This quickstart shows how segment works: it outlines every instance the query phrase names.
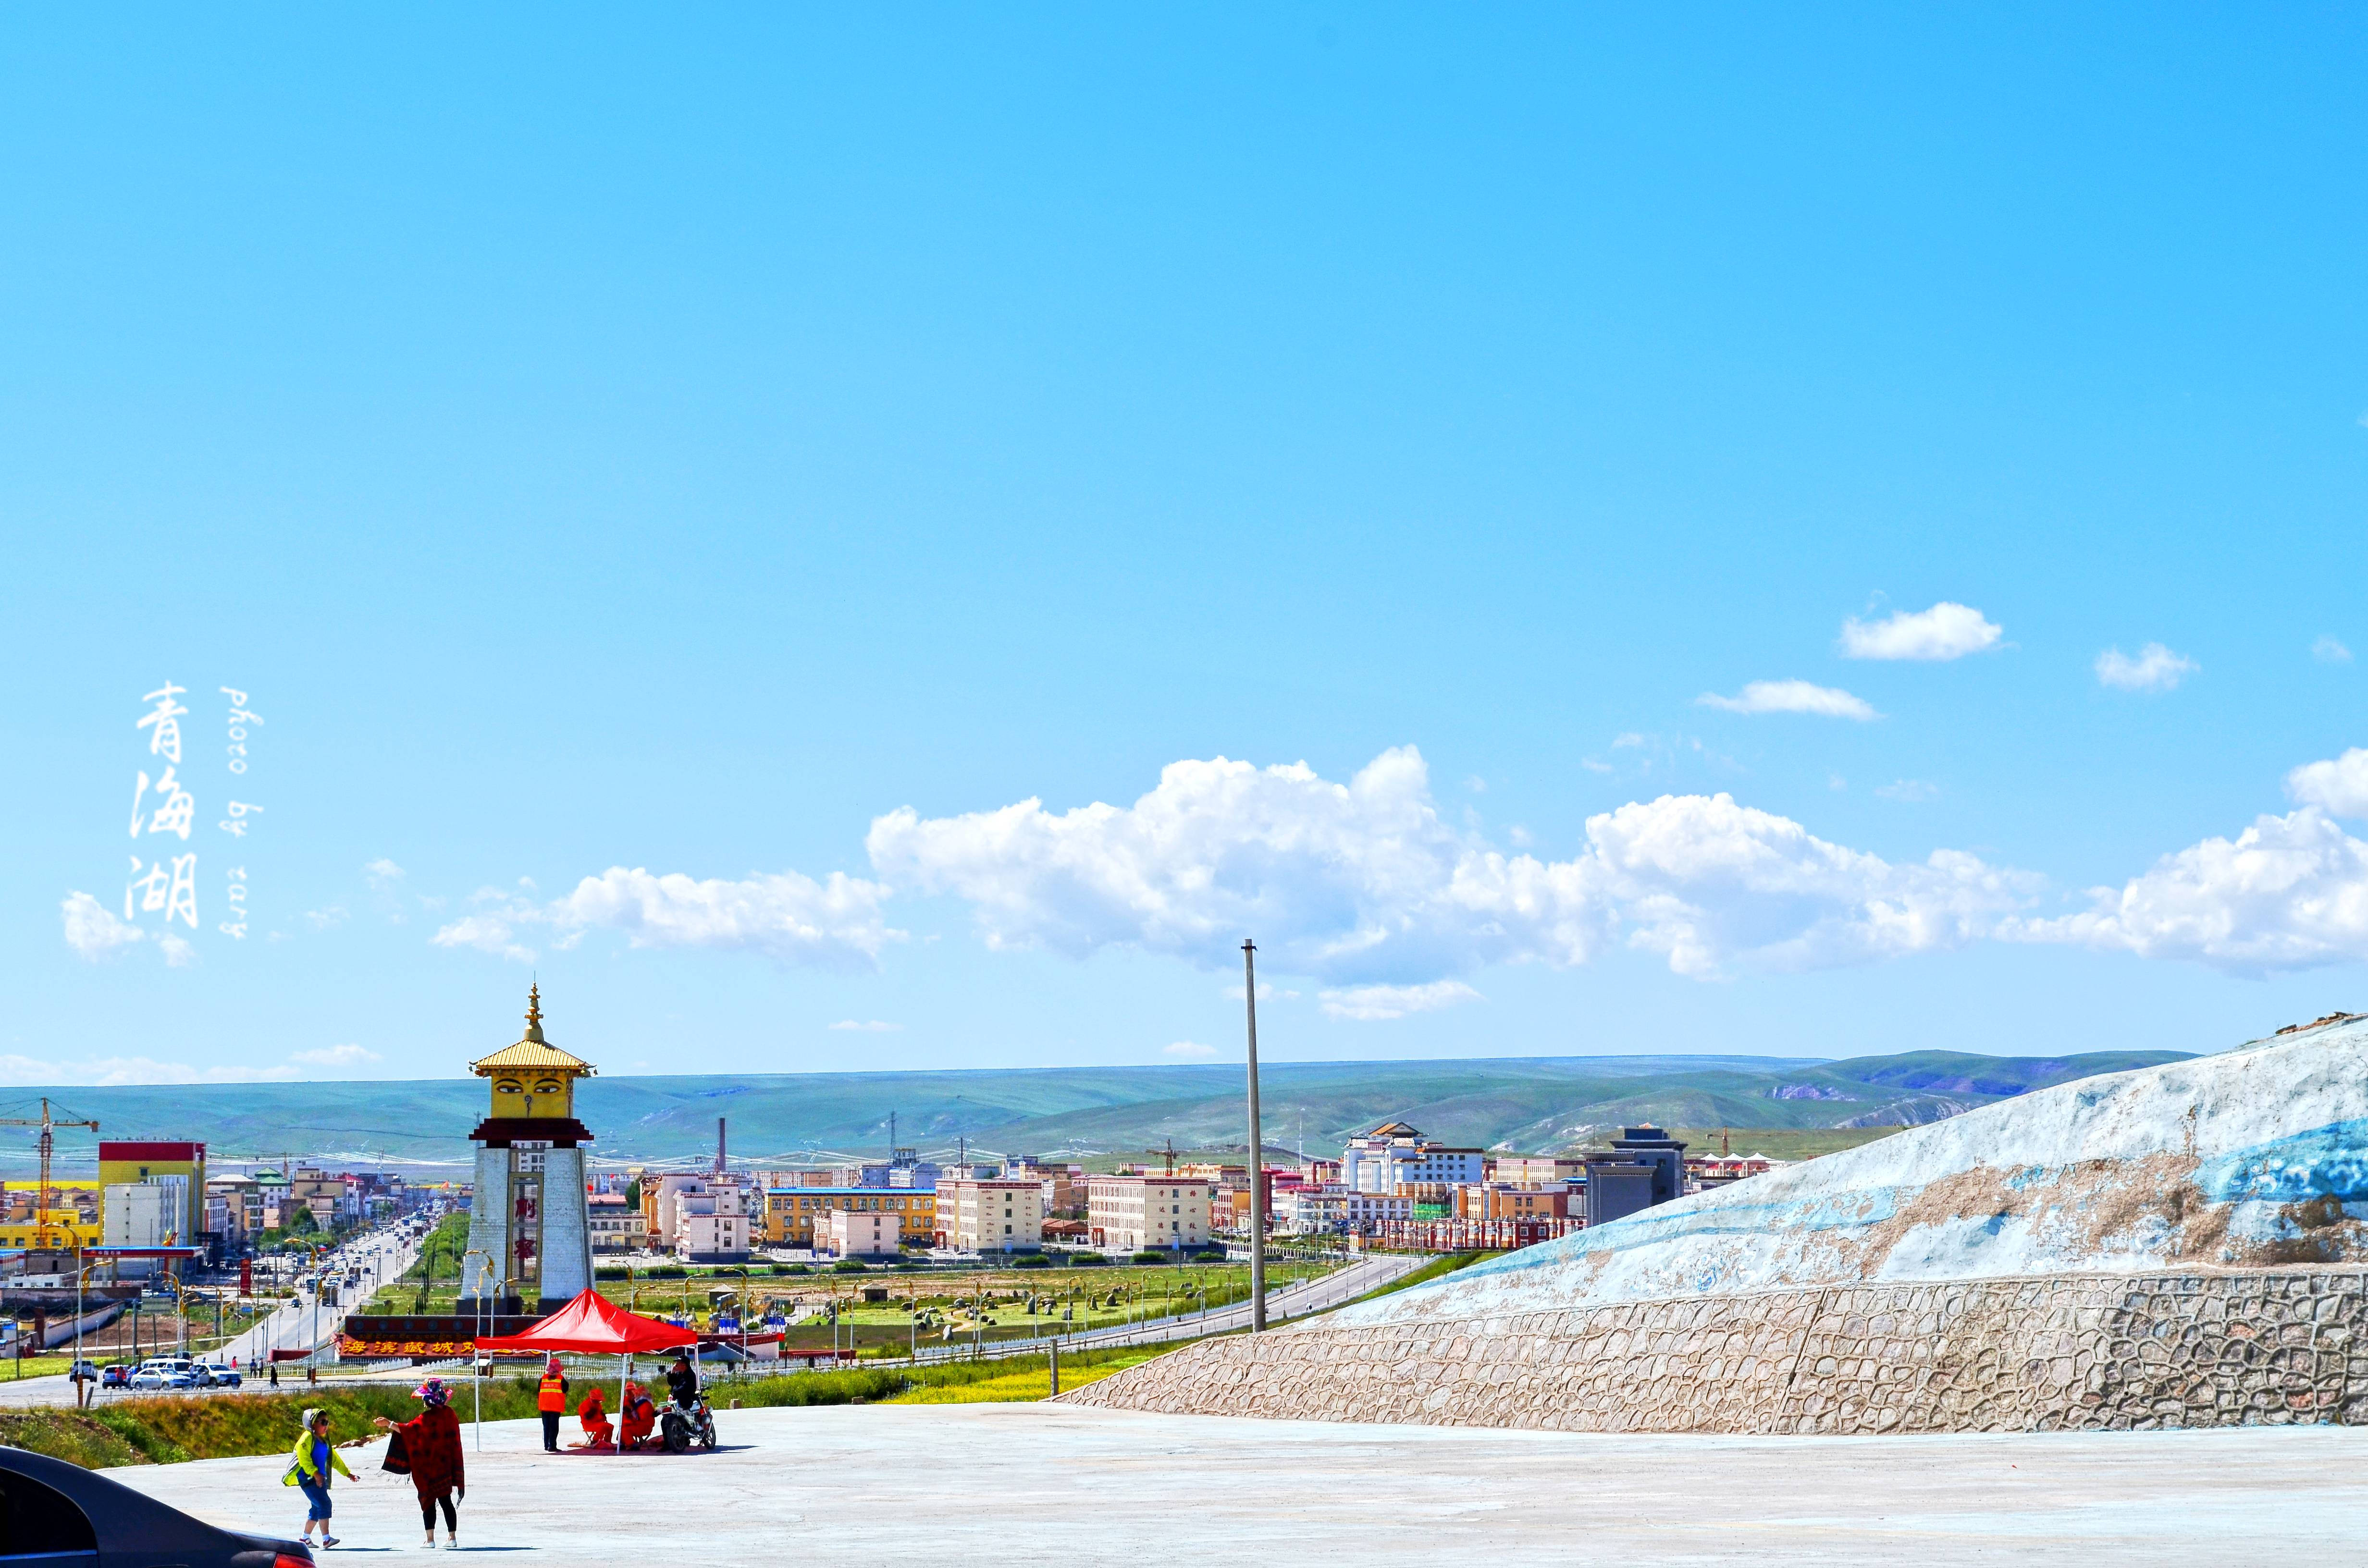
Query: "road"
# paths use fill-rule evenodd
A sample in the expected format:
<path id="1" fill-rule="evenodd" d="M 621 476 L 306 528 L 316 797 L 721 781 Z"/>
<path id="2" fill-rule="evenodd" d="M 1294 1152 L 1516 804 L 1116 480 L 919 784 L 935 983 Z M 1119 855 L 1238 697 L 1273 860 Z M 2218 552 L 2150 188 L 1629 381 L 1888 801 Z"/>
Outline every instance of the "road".
<path id="1" fill-rule="evenodd" d="M 266 1362 L 269 1349 L 312 1348 L 337 1332 L 347 1308 L 317 1307 L 299 1301 L 288 1304 L 204 1358 L 227 1362 L 234 1356 L 242 1371 Z M 346 1244 L 345 1256 L 366 1268 L 363 1286 L 340 1295 L 356 1304 L 407 1269 L 416 1257 L 417 1244 L 381 1233 L 368 1233 Z M 54 1375 L 0 1382 L 0 1407 L 74 1404 L 75 1390 L 64 1376 Z M 111 1392 L 101 1398 L 120 1397 Z"/>
<path id="2" fill-rule="evenodd" d="M 1371 1255 L 1332 1272 L 1268 1294 L 1268 1321 L 1270 1326 L 1333 1308 L 1392 1283 L 1433 1260 L 1429 1255 Z M 1246 1300 L 1222 1308 L 1060 1336 L 1060 1343 L 1066 1348 L 1105 1348 L 1181 1340 L 1248 1328 L 1251 1308 Z M 979 1348 L 981 1356 L 1005 1356 L 1042 1352 L 1051 1340 L 1047 1339 L 987 1341 Z M 922 1362 L 967 1359 L 973 1355 L 969 1344 L 958 1338 L 939 1347 L 924 1347 L 918 1358 Z"/>

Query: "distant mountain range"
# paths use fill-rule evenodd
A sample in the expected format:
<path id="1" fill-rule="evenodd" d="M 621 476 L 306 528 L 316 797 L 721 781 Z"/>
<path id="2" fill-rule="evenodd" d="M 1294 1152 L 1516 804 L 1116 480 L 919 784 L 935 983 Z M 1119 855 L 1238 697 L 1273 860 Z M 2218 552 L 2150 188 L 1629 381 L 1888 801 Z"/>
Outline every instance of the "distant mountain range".
<path id="1" fill-rule="evenodd" d="M 1925 1051 L 1834 1062 L 1742 1056 L 1577 1057 L 1268 1064 L 1261 1077 L 1268 1148 L 1337 1154 L 1346 1137 L 1386 1119 L 1403 1119 L 1452 1144 L 1557 1153 L 1634 1122 L 1698 1128 L 1847 1128 L 1927 1123 L 2053 1084 L 2183 1059 L 2181 1051 L 2102 1051 L 2056 1058 L 2007 1058 Z M 718 1117 L 727 1118 L 733 1159 L 769 1165 L 886 1155 L 894 1113 L 896 1142 L 949 1160 L 961 1146 L 981 1154 L 1138 1155 L 1172 1139 L 1177 1149 L 1240 1151 L 1247 1145 L 1240 1067 L 1178 1066 L 590 1078 L 580 1086 L 577 1114 L 596 1133 L 598 1163 L 689 1164 L 712 1158 Z M 222 1156 L 465 1165 L 468 1133 L 485 1110 L 484 1085 L 464 1079 L 22 1090 L 0 1115 L 38 1114 L 38 1095 L 99 1122 L 104 1138 L 199 1139 Z M 58 1171 L 88 1175 L 96 1161 L 90 1133 L 66 1131 L 58 1134 Z M 0 1128 L 0 1165 L 19 1175 L 33 1165 L 33 1133 Z"/>

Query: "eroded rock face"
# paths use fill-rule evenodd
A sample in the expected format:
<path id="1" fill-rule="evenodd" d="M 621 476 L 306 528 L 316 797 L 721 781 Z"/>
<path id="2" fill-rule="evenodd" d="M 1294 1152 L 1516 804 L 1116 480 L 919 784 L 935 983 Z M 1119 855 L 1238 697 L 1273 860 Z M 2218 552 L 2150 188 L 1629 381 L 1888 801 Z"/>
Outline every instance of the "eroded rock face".
<path id="1" fill-rule="evenodd" d="M 1204 1341 L 1062 1397 L 1067 1402 L 1167 1413 L 1582 1430 L 1760 1434 L 2058 1430 L 2307 1423 L 2368 1424 L 2368 1274 L 2319 1269 L 1856 1285 L 1615 1304 L 1476 1319 L 1345 1326 L 1326 1319 L 1267 1335 Z"/>
<path id="2" fill-rule="evenodd" d="M 2368 1420 L 2368 1018 L 2346 1016 L 2234 1053 L 2067 1084 L 1492 1260 L 1446 1278 L 1274 1334 L 1197 1345 L 1067 1396 L 1079 1402 L 1160 1411 L 1580 1429 L 1751 1433 L 2005 1430 Z"/>
<path id="3" fill-rule="evenodd" d="M 2355 1017 L 2228 1054 L 2066 1084 L 1506 1256 L 1448 1278 L 1344 1312 L 1341 1321 L 1369 1323 L 1583 1307 L 1621 1301 L 1869 1281 L 2023 1277 L 2066 1270 L 2137 1271 L 2190 1266 L 2216 1268 L 2368 1261 L 2368 1019 Z"/>

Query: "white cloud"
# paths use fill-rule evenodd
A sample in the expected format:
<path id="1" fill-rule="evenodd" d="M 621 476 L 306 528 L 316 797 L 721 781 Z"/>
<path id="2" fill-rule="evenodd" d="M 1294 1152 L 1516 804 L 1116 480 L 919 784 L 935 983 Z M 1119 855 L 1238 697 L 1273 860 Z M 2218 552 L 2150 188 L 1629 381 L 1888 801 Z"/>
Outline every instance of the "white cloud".
<path id="1" fill-rule="evenodd" d="M 2104 686 L 2125 690 L 2166 691 L 2175 688 L 2187 676 L 2201 670 L 2199 663 L 2173 652 L 2158 642 L 2146 644 L 2135 659 L 2123 653 L 2117 646 L 2100 653 L 2094 666 L 2097 677 Z"/>
<path id="2" fill-rule="evenodd" d="M 563 949 L 593 928 L 620 929 L 636 948 L 691 947 L 758 952 L 778 960 L 847 970 L 872 966 L 882 947 L 906 935 L 885 926 L 880 912 L 889 889 L 837 872 L 821 883 L 795 872 L 758 873 L 740 881 L 707 880 L 615 867 L 597 877 L 586 877 L 569 893 L 546 904 L 484 889 L 477 911 L 440 928 L 430 940 L 446 947 L 468 947 L 524 961 L 535 956 L 521 937 L 536 931 L 547 931 Z"/>
<path id="3" fill-rule="evenodd" d="M 1641 733 L 1631 732 L 1615 736 L 1611 744 L 1614 749 L 1640 747 L 1646 744 L 1646 738 Z"/>
<path id="4" fill-rule="evenodd" d="M 2317 761 L 2294 768 L 2286 776 L 2285 787 L 2290 797 L 2301 804 L 2318 806 L 2335 816 L 2368 818 L 2368 748 L 2353 747 L 2336 759 Z"/>
<path id="5" fill-rule="evenodd" d="M 2188 959 L 2243 975 L 2368 959 L 2368 845 L 2350 836 L 2314 805 L 2283 815 L 2263 815 L 2233 840 L 2216 836 L 2167 857 L 2121 889 L 2092 889 L 2090 911 L 2057 919 L 2007 923 L 2000 935 L 2132 952 L 2145 958 Z"/>
<path id="6" fill-rule="evenodd" d="M 188 1063 L 164 1062 L 142 1056 L 96 1057 L 71 1062 L 47 1061 L 15 1054 L 0 1056 L 0 1083 L 14 1086 L 102 1086 L 289 1081 L 301 1076 L 294 1066 L 258 1068 L 233 1065 L 200 1068 Z"/>
<path id="7" fill-rule="evenodd" d="M 1580 765 L 1583 768 L 1593 773 L 1607 775 L 1614 771 L 1613 766 L 1593 758 L 1581 758 Z"/>
<path id="8" fill-rule="evenodd" d="M 381 858 L 366 864 L 362 869 L 368 885 L 374 890 L 381 889 L 401 881 L 405 876 L 404 869 L 390 858 Z"/>
<path id="9" fill-rule="evenodd" d="M 1841 650 L 1848 658 L 1880 660 L 1949 661 L 1998 646 L 2003 629 L 1969 606 L 1943 600 L 1920 612 L 1899 611 L 1880 621 L 1867 622 L 1852 618 L 1845 620 L 1840 640 Z"/>
<path id="10" fill-rule="evenodd" d="M 159 935 L 158 943 L 167 967 L 177 968 L 187 967 L 197 962 L 197 950 L 193 944 L 182 937 L 168 932 Z"/>
<path id="11" fill-rule="evenodd" d="M 348 913 L 344 906 L 333 904 L 319 910 L 304 911 L 302 917 L 313 930 L 322 931 L 332 929 L 344 923 L 348 916 Z"/>
<path id="12" fill-rule="evenodd" d="M 879 1033 L 899 1032 L 904 1026 L 876 1019 L 863 1021 L 846 1019 L 835 1022 L 827 1026 L 830 1030 Z"/>
<path id="13" fill-rule="evenodd" d="M 344 1043 L 327 1047 L 290 1052 L 290 1062 L 329 1067 L 351 1067 L 381 1061 L 381 1055 L 356 1043 Z"/>
<path id="14" fill-rule="evenodd" d="M 1880 798 L 1905 802 L 1918 802 L 1928 801 L 1937 798 L 1940 792 L 1938 786 L 1927 781 L 1903 778 L 1887 785 L 1877 786 L 1873 792 Z"/>
<path id="15" fill-rule="evenodd" d="M 1474 988 L 1460 981 L 1448 980 L 1413 985 L 1375 984 L 1322 991 L 1321 1006 L 1327 1017 L 1358 1021 L 1393 1020 L 1409 1014 L 1438 1010 L 1467 1001 L 1486 1000 Z"/>
<path id="16" fill-rule="evenodd" d="M 1053 815 L 1034 799 L 996 811 L 927 820 L 906 808 L 874 820 L 868 845 L 882 873 L 967 899 L 991 948 L 1044 948 L 1078 957 L 1121 945 L 1215 967 L 1234 961 L 1241 937 L 1254 933 L 1273 968 L 1341 987 L 1430 982 L 1495 961 L 1577 964 L 1617 941 L 1663 954 L 1678 972 L 1709 975 L 1733 960 L 1790 968 L 1847 963 L 1964 943 L 2028 899 L 2032 880 L 1949 850 L 1903 867 L 1824 842 L 1788 819 L 1738 806 L 1729 796 L 1666 796 L 1588 819 L 1586 848 L 1567 862 L 1508 854 L 1441 821 L 1417 750 L 1386 751 L 1345 785 L 1323 779 L 1304 764 L 1261 767 L 1221 758 L 1169 764 L 1156 788 L 1125 809 L 1099 802 Z"/>
<path id="17" fill-rule="evenodd" d="M 2322 635 L 2313 642 L 2312 651 L 2313 657 L 2319 662 L 2330 664 L 2348 664 L 2352 662 L 2353 654 L 2347 645 L 2331 635 Z"/>
<path id="18" fill-rule="evenodd" d="M 1735 698 L 1707 692 L 1696 699 L 1698 705 L 1744 714 L 1802 713 L 1869 722 L 1881 716 L 1867 702 L 1843 689 L 1819 687 L 1804 679 L 1748 682 Z"/>
<path id="19" fill-rule="evenodd" d="M 1190 1041 L 1176 1041 L 1162 1048 L 1163 1054 L 1172 1059 L 1186 1060 L 1207 1060 L 1214 1057 L 1219 1053 L 1214 1046 Z"/>
<path id="20" fill-rule="evenodd" d="M 1285 999 L 1297 999 L 1301 994 L 1297 990 L 1277 988 L 1271 982 L 1260 981 L 1258 987 L 1258 1001 L 1265 1002 L 1279 996 Z M 1233 1001 L 1239 1002 L 1246 1000 L 1246 989 L 1242 984 L 1236 983 L 1225 988 L 1224 994 Z"/>
<path id="21" fill-rule="evenodd" d="M 143 940 L 146 934 L 139 927 L 120 918 L 91 894 L 72 891 L 61 903 L 64 940 L 85 960 L 95 962 L 120 949 Z"/>

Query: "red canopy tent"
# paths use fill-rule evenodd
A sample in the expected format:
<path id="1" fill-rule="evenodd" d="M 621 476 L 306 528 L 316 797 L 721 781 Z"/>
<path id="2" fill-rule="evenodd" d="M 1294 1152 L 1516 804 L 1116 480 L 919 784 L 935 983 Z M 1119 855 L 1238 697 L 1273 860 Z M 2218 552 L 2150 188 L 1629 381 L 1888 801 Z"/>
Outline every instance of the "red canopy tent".
<path id="1" fill-rule="evenodd" d="M 559 1311 L 518 1335 L 481 1337 L 475 1341 L 478 1352 L 507 1350 L 551 1353 L 618 1354 L 620 1358 L 618 1408 L 620 1421 L 624 1413 L 631 1357 L 637 1354 L 655 1354 L 673 1349 L 695 1350 L 699 1336 L 692 1329 L 678 1327 L 616 1307 L 588 1288 Z"/>
<path id="2" fill-rule="evenodd" d="M 505 1350 L 598 1354 L 649 1354 L 697 1346 L 697 1333 L 620 1309 L 588 1288 L 559 1311 L 518 1335 L 480 1337 L 475 1343 L 480 1351 Z"/>

